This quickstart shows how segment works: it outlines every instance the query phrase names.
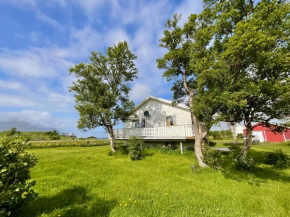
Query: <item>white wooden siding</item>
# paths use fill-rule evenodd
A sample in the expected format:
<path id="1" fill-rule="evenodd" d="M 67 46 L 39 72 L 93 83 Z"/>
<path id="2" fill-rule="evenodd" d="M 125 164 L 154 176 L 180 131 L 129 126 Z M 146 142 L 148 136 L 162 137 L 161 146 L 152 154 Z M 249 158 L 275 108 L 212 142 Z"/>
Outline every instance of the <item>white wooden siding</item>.
<path id="1" fill-rule="evenodd" d="M 190 125 L 191 123 L 191 115 L 189 109 L 178 107 L 173 106 L 163 102 L 153 99 L 149 99 L 149 100 L 139 107 L 135 113 L 137 115 L 137 119 L 145 119 L 145 127 L 148 128 L 166 126 L 166 117 L 171 116 L 176 116 L 176 122 L 178 126 L 183 125 Z M 126 122 L 125 121 L 124 126 L 125 129 L 130 128 L 135 128 L 134 123 L 130 122 Z M 144 114 L 145 111 L 149 111 L 150 117 L 145 117 Z"/>

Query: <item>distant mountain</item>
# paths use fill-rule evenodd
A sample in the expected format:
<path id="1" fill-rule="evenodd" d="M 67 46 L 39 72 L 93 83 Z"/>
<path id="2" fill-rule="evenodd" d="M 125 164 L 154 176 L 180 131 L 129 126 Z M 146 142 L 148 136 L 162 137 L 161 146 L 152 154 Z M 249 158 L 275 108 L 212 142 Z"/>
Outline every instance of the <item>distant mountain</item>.
<path id="1" fill-rule="evenodd" d="M 6 122 L 4 121 L 0 121 L 0 132 L 3 131 L 9 130 L 14 127 L 17 128 L 18 131 L 27 132 L 35 132 L 46 131 L 50 131 L 54 130 L 53 128 L 43 127 L 34 126 L 24 121 L 10 121 Z"/>

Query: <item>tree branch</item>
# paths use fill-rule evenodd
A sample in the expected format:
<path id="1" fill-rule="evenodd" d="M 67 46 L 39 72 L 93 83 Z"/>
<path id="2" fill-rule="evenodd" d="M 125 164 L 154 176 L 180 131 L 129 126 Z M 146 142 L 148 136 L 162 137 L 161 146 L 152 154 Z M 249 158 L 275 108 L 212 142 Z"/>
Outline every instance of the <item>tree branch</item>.
<path id="1" fill-rule="evenodd" d="M 194 91 L 190 88 L 188 87 L 186 79 L 187 79 L 186 73 L 187 72 L 183 71 L 180 70 L 182 74 L 183 80 L 183 85 L 185 89 L 188 93 L 191 98 L 194 94 Z"/>

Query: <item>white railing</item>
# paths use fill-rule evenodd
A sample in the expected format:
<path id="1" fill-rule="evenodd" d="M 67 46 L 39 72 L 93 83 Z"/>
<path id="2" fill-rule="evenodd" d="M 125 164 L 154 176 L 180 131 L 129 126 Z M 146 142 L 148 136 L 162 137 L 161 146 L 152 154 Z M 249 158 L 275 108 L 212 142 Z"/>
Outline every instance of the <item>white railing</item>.
<path id="1" fill-rule="evenodd" d="M 193 137 L 194 135 L 192 127 L 192 125 L 180 125 L 178 126 L 168 126 L 162 127 L 142 128 L 129 128 L 114 130 L 114 134 L 116 139 L 127 139 L 131 136 L 135 136 L 146 139 L 162 139 L 160 138 L 169 139 L 167 138 L 175 139 L 173 138 L 180 139 L 186 139 L 186 137 Z"/>

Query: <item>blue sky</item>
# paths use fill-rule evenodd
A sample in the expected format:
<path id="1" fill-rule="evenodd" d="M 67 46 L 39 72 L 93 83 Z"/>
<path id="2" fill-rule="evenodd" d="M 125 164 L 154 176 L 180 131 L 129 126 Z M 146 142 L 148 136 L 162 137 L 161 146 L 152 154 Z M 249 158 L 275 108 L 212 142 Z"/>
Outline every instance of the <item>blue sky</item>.
<path id="1" fill-rule="evenodd" d="M 74 99 L 72 94 L 67 91 L 74 78 L 68 74 L 68 68 L 82 61 L 87 61 L 91 51 L 97 51 L 104 52 L 108 46 L 112 46 L 120 41 L 127 41 L 132 52 L 138 56 L 136 63 L 139 70 L 139 77 L 132 85 L 131 99 L 138 103 L 148 95 L 152 95 L 168 99 L 172 98 L 171 86 L 162 76 L 162 71 L 156 68 L 156 58 L 162 57 L 165 51 L 158 46 L 159 40 L 162 36 L 166 20 L 172 17 L 173 13 L 181 13 L 183 17 L 181 24 L 185 22 L 190 13 L 199 13 L 202 9 L 202 4 L 200 0 L 162 0 L 158 1 L 150 0 L 53 0 L 47 1 L 35 0 L 0 0 L 0 24 L 1 28 L 0 43 L 0 121 L 24 121 L 34 126 L 55 128 L 62 132 L 76 133 L 79 137 L 92 135 L 103 138 L 107 135 L 101 127 L 85 133 L 77 129 L 78 114 L 74 108 Z"/>

